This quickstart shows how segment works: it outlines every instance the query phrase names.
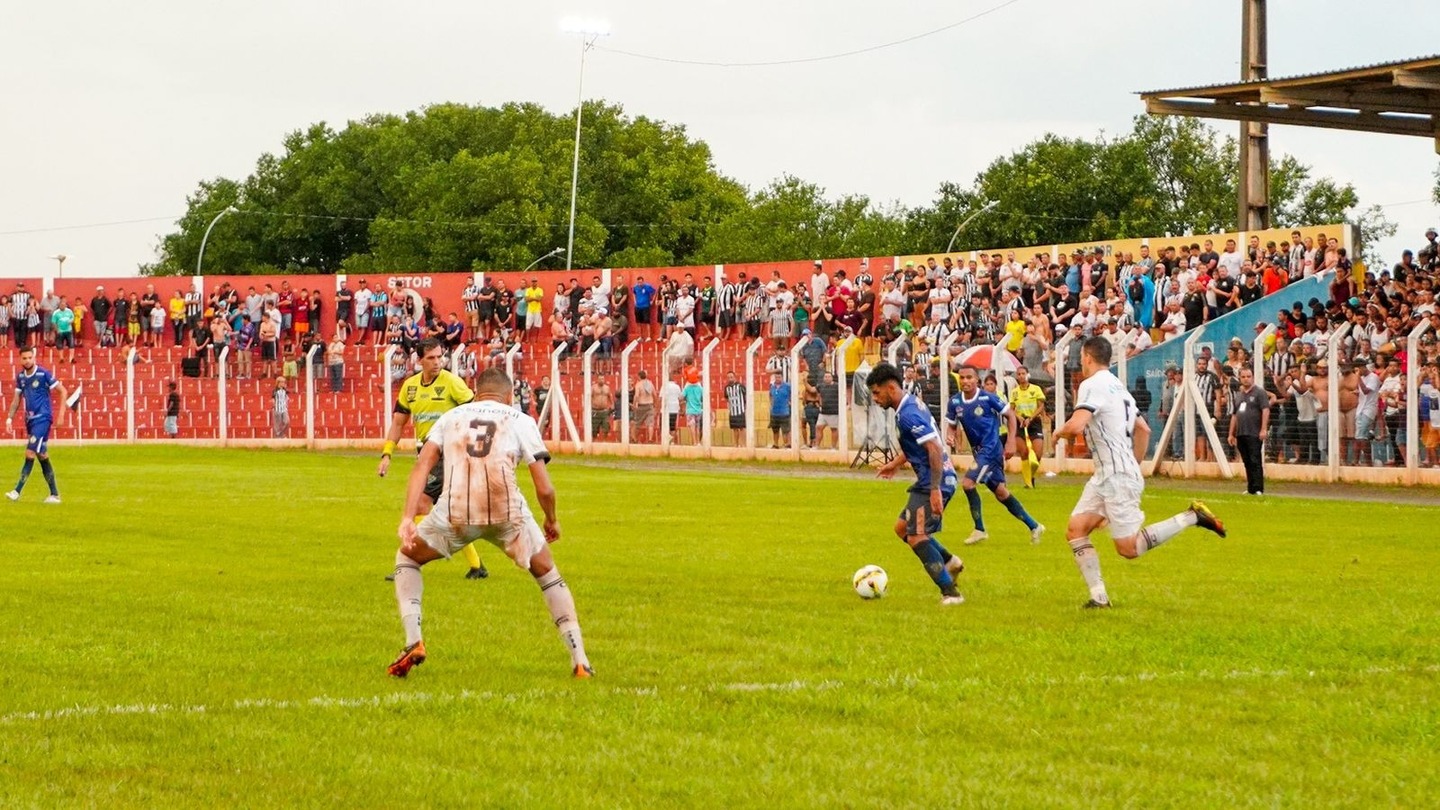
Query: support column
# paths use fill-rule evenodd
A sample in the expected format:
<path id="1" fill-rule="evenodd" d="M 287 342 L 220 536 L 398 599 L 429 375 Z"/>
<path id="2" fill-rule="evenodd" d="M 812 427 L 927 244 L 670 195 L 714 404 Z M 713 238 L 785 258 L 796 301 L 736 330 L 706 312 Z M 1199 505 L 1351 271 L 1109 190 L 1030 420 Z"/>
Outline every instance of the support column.
<path id="1" fill-rule="evenodd" d="M 1268 124 L 1243 121 L 1240 125 L 1239 146 L 1238 211 L 1237 231 L 1260 231 L 1270 228 Z M 1242 32 L 1241 77 L 1243 82 L 1261 80 L 1268 77 L 1268 54 L 1266 24 L 1266 0 L 1242 0 Z"/>

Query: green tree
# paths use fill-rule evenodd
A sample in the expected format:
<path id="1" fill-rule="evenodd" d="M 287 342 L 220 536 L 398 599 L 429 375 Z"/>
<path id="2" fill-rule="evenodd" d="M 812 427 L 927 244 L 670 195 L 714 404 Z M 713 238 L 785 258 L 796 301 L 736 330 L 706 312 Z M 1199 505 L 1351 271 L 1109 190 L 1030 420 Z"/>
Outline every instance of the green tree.
<path id="1" fill-rule="evenodd" d="M 568 240 L 573 117 L 557 116 L 531 104 L 509 104 L 496 108 L 441 103 L 403 116 L 375 115 L 335 130 L 321 122 L 285 137 L 281 153 L 262 155 L 248 178 L 205 181 L 191 197 L 175 231 L 160 238 L 158 261 L 143 270 L 161 274 L 191 272 L 203 232 L 213 215 L 233 204 L 237 210 L 212 235 L 205 254 L 209 272 L 260 272 L 289 267 L 301 272 L 519 268 Z M 578 266 L 613 265 L 613 255 L 676 265 L 691 261 L 708 228 L 747 204 L 744 187 L 716 172 L 708 145 L 689 139 L 683 128 L 644 118 L 628 118 L 618 106 L 586 102 L 573 259 Z"/>
<path id="2" fill-rule="evenodd" d="M 952 182 L 941 184 L 935 203 L 909 212 L 907 253 L 942 250 L 957 224 L 994 199 L 999 205 L 972 221 L 958 244 L 972 246 L 1031 245 L 1153 235 L 1207 233 L 1235 228 L 1238 168 L 1237 142 L 1196 119 L 1138 116 L 1130 132 L 1121 138 L 1076 139 L 1047 134 L 1011 155 L 994 160 L 968 188 Z M 1353 185 L 1314 175 L 1312 169 L 1292 156 L 1280 154 L 1271 164 L 1271 218 L 1276 228 L 1326 222 L 1354 221 L 1361 226 L 1363 251 L 1395 229 L 1378 208 L 1362 208 Z"/>
<path id="3" fill-rule="evenodd" d="M 748 204 L 709 229 L 707 237 L 695 255 L 703 263 L 774 261 L 843 256 L 891 255 L 905 240 L 907 211 L 897 205 L 877 206 L 864 196 L 847 195 L 833 200 L 827 199 L 823 188 L 787 174 L 754 194 Z"/>

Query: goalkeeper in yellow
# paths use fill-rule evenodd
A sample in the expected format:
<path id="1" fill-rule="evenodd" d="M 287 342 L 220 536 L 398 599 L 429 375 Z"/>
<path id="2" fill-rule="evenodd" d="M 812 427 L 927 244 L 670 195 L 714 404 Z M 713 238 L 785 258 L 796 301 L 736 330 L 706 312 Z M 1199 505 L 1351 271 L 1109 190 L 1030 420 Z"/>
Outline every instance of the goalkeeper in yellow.
<path id="1" fill-rule="evenodd" d="M 1041 418 L 1046 398 L 1043 390 L 1030 381 L 1028 369 L 1021 365 L 1015 372 L 1016 384 L 1009 393 L 1009 402 L 1017 417 L 1019 438 L 1024 440 L 1028 450 L 1021 457 L 1022 478 L 1027 488 L 1034 487 L 1035 474 L 1039 467 L 1039 456 L 1044 453 L 1044 436 Z"/>
<path id="2" fill-rule="evenodd" d="M 378 468 L 379 476 L 384 477 L 388 471 L 393 453 L 407 422 L 413 422 L 417 453 L 423 446 L 430 429 L 442 415 L 456 406 L 472 402 L 474 393 L 460 377 L 442 368 L 443 350 L 441 341 L 427 338 L 419 344 L 421 372 L 404 379 L 397 396 Z M 443 487 L 443 458 L 431 471 L 427 479 L 424 494 L 431 505 L 438 499 Z M 462 549 L 469 566 L 465 578 L 470 579 L 485 579 L 490 575 L 471 543 Z M 393 573 L 385 579 L 393 581 Z"/>

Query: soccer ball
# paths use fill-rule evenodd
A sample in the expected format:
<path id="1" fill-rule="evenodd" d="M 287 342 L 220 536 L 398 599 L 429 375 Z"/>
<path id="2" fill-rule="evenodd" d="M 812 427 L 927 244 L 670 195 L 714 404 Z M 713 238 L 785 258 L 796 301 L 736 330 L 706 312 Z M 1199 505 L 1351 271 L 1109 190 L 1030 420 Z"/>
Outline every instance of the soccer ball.
<path id="1" fill-rule="evenodd" d="M 852 579 L 853 586 L 857 594 L 863 599 L 876 599 L 884 596 L 888 587 L 888 575 L 882 568 L 876 565 L 866 565 L 855 572 Z"/>

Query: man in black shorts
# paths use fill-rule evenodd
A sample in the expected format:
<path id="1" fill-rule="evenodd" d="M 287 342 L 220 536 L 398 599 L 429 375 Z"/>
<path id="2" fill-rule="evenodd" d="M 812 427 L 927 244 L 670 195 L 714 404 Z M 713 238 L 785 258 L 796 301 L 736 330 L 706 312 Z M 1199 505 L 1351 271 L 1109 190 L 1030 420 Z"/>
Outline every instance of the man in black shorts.
<path id="1" fill-rule="evenodd" d="M 738 381 L 736 373 L 732 372 L 727 372 L 725 385 L 723 391 L 727 405 L 729 418 L 729 426 L 732 432 L 733 445 L 737 447 L 745 446 L 745 433 L 747 425 L 747 417 L 748 403 L 746 387 Z"/>

